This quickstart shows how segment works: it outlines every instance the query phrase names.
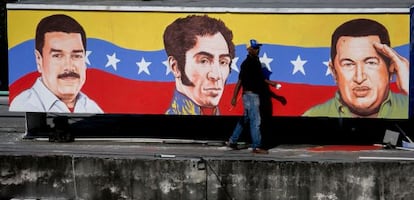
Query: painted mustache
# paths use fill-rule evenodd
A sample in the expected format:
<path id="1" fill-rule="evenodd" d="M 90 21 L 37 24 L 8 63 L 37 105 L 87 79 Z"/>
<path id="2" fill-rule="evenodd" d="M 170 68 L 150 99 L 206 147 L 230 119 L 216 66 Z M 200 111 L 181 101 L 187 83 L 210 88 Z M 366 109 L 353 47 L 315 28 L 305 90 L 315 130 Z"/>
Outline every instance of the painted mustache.
<path id="1" fill-rule="evenodd" d="M 80 78 L 80 75 L 74 72 L 69 72 L 67 73 L 59 74 L 57 78 L 60 78 L 58 79 L 62 78 L 66 78 L 70 77 L 75 78 Z"/>

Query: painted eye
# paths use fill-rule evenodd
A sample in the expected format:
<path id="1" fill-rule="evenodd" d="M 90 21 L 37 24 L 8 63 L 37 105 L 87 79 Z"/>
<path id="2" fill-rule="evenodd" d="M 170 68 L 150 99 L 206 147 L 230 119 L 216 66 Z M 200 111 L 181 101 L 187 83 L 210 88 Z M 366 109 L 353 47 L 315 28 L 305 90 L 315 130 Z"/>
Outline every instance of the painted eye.
<path id="1" fill-rule="evenodd" d="M 83 58 L 83 54 L 73 54 L 72 57 L 74 59 L 82 59 Z"/>
<path id="2" fill-rule="evenodd" d="M 54 58 L 62 58 L 63 56 L 63 54 L 59 53 L 53 53 L 50 55 Z"/>
<path id="3" fill-rule="evenodd" d="M 209 64 L 210 62 L 211 61 L 207 58 L 202 58 L 200 61 L 201 64 Z"/>
<path id="4" fill-rule="evenodd" d="M 220 65 L 223 66 L 228 66 L 230 62 L 228 59 L 223 59 L 221 60 L 220 61 Z"/>
<path id="5" fill-rule="evenodd" d="M 379 65 L 379 61 L 376 59 L 370 59 L 366 61 L 366 65 L 367 64 L 371 66 L 375 65 Z"/>
<path id="6" fill-rule="evenodd" d="M 355 66 L 355 63 L 353 63 L 355 62 L 345 61 L 341 63 L 341 66 L 345 68 L 351 68 Z"/>

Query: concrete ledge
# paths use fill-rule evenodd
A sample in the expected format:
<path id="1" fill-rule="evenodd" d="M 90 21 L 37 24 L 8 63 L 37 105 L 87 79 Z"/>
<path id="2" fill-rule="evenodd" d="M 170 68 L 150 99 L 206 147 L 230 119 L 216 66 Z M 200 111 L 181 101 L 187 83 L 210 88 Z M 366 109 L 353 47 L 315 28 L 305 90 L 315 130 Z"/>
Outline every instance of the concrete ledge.
<path id="1" fill-rule="evenodd" d="M 311 161 L 304 159 L 295 161 L 289 160 L 276 160 L 260 155 L 242 159 L 233 158 L 227 159 L 212 157 L 177 157 L 166 158 L 150 156 L 146 157 L 101 155 L 97 156 L 63 155 L 18 155 L 0 155 L 0 199 L 20 198 L 51 199 L 222 199 L 374 199 L 414 199 L 414 174 L 414 162 L 401 160 L 387 161 L 335 161 L 329 160 Z"/>

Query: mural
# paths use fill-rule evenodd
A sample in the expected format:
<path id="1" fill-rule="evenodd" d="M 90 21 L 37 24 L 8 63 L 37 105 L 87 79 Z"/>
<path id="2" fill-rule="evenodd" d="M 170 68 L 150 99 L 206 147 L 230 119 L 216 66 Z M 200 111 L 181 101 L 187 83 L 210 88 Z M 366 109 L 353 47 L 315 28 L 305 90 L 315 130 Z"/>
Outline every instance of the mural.
<path id="1" fill-rule="evenodd" d="M 259 56 L 264 71 L 269 79 L 278 83 L 278 87 L 270 87 L 271 91 L 281 98 L 272 99 L 273 116 L 302 116 L 408 118 L 409 70 L 409 40 L 410 14 L 307 14 L 207 13 L 134 12 L 18 10 L 8 10 L 9 74 L 9 95 L 10 111 L 76 113 L 206 115 L 241 115 L 243 110 L 240 96 L 235 107 L 230 104 L 240 70 L 240 66 L 247 54 L 246 49 L 253 38 L 262 44 Z M 339 40 L 331 49 L 331 42 Z M 37 34 L 40 38 L 40 42 L 36 42 Z"/>

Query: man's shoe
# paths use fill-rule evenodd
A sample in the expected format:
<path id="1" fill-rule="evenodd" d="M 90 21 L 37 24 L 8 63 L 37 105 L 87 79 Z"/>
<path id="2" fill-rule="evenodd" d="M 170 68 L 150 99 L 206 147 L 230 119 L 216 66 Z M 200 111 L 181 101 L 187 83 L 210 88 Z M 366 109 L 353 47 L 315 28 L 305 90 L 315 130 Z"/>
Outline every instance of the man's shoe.
<path id="1" fill-rule="evenodd" d="M 229 147 L 233 150 L 239 150 L 237 143 L 234 143 L 228 142 L 228 147 Z"/>
<path id="2" fill-rule="evenodd" d="M 257 154 L 268 154 L 269 153 L 268 150 L 257 148 L 255 149 L 254 150 L 253 148 L 252 153 Z"/>

